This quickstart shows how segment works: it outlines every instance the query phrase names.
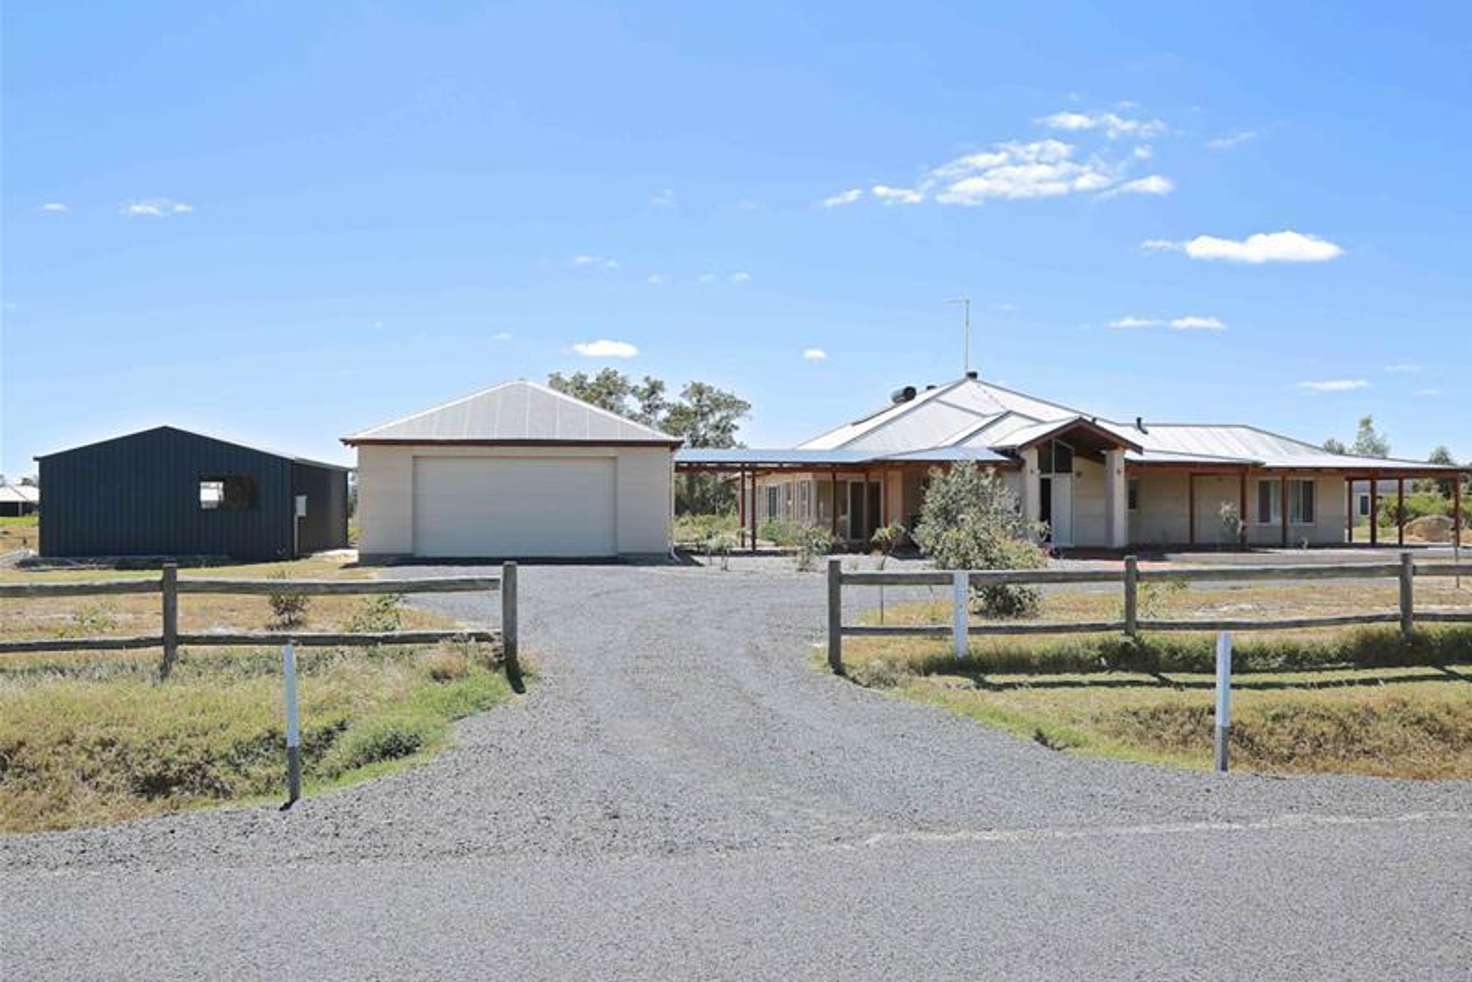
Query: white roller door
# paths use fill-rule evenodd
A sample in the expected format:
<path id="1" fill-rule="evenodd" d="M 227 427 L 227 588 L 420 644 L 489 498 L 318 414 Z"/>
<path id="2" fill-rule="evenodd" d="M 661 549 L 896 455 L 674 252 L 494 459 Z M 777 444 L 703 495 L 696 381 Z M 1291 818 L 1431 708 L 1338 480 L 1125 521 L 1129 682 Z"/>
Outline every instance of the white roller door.
<path id="1" fill-rule="evenodd" d="M 611 458 L 489 457 L 415 457 L 413 468 L 413 528 L 415 556 L 427 557 L 608 556 L 616 553 L 615 461 Z"/>

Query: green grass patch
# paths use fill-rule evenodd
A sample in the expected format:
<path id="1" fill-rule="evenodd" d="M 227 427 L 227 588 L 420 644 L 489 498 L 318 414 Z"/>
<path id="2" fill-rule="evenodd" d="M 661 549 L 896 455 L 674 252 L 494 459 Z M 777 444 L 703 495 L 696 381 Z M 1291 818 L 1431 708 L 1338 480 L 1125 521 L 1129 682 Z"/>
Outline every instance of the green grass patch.
<path id="1" fill-rule="evenodd" d="M 155 655 L 111 658 L 60 656 L 15 659 L 0 667 L 0 831 L 25 832 L 94 825 L 215 804 L 284 795 L 284 726 L 279 653 L 273 649 L 213 654 L 184 653 L 168 683 L 155 682 Z M 465 647 L 440 650 L 401 648 L 304 650 L 298 653 L 304 777 L 308 791 L 379 774 L 445 746 L 453 720 L 488 709 L 511 692 L 500 670 L 484 654 Z"/>
<path id="2" fill-rule="evenodd" d="M 1206 632 L 1145 635 L 1134 641 L 1119 635 L 972 637 L 966 658 L 956 659 L 948 639 L 854 638 L 845 640 L 844 659 L 850 678 L 861 684 L 944 707 L 1052 749 L 1190 767 L 1209 768 L 1213 752 L 1215 635 Z M 1404 639 L 1396 627 L 1246 633 L 1233 636 L 1233 769 L 1294 773 L 1333 772 L 1395 777 L 1472 779 L 1472 626 L 1435 625 Z M 1273 616 L 1303 609 L 1335 613 L 1354 600 L 1330 590 L 1288 590 L 1193 591 L 1157 600 L 1173 617 L 1205 607 Z M 1042 619 L 1108 618 L 1117 599 L 1095 595 L 1047 596 Z M 950 604 L 935 602 L 891 606 L 885 623 L 948 623 Z M 1453 610 L 1466 600 L 1447 586 L 1434 599 Z M 1359 602 L 1383 603 L 1382 591 L 1367 590 Z"/>

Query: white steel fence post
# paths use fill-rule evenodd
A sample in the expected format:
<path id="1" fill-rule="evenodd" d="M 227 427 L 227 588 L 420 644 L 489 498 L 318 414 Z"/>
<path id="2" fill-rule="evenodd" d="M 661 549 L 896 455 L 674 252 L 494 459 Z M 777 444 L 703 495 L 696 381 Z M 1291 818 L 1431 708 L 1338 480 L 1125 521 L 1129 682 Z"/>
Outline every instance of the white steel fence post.
<path id="1" fill-rule="evenodd" d="M 957 659 L 966 657 L 968 650 L 969 573 L 965 570 L 958 570 L 953 572 L 953 641 Z"/>
<path id="2" fill-rule="evenodd" d="M 1230 708 L 1230 691 L 1232 660 L 1232 641 L 1230 632 L 1220 632 L 1217 637 L 1216 654 L 1215 758 L 1216 771 L 1225 772 L 1229 769 Z"/>
<path id="3" fill-rule="evenodd" d="M 289 798 L 284 807 L 288 807 L 301 798 L 301 761 L 296 661 L 293 641 L 288 641 L 283 650 L 283 670 Z"/>

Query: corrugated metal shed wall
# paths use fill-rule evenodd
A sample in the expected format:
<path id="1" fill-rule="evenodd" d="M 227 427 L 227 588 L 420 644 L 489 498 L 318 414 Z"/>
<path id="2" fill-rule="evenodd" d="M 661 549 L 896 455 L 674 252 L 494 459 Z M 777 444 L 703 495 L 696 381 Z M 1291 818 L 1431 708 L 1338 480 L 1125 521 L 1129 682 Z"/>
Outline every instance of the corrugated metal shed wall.
<path id="1" fill-rule="evenodd" d="M 347 472 L 294 461 L 291 467 L 293 496 L 304 494 L 308 496 L 307 517 L 299 521 L 297 545 L 299 554 L 348 547 Z"/>
<path id="2" fill-rule="evenodd" d="M 168 427 L 163 427 L 43 457 L 38 464 L 47 502 L 41 518 L 40 551 L 45 556 L 136 555 L 222 555 L 263 561 L 291 554 L 291 461 L 280 457 Z M 200 509 L 199 480 L 221 475 L 245 475 L 256 481 L 255 507 L 246 510 Z"/>

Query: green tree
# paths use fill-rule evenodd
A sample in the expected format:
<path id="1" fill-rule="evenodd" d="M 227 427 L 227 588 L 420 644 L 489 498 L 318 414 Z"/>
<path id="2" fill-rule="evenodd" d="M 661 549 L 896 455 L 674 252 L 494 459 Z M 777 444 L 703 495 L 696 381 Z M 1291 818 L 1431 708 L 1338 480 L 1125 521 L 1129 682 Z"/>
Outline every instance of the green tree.
<path id="1" fill-rule="evenodd" d="M 1321 448 L 1331 453 L 1343 455 L 1349 453 L 1348 449 L 1344 443 L 1336 438 L 1330 437 L 1324 441 Z"/>
<path id="2" fill-rule="evenodd" d="M 1366 415 L 1359 420 L 1356 438 L 1352 448 L 1353 453 L 1362 456 L 1380 458 L 1387 458 L 1390 454 L 1390 444 L 1386 437 L 1376 431 L 1372 416 Z"/>
<path id="3" fill-rule="evenodd" d="M 733 393 L 707 383 L 692 381 L 685 385 L 676 399 L 669 399 L 665 381 L 647 375 L 637 384 L 616 369 L 606 367 L 593 376 L 580 371 L 566 376 L 555 371 L 548 376 L 549 387 L 684 440 L 685 446 L 723 448 L 739 446 L 737 435 L 741 422 L 750 412 L 751 404 Z M 735 509 L 735 488 L 711 474 L 680 475 L 676 485 L 676 513 L 720 513 Z"/>
<path id="4" fill-rule="evenodd" d="M 1444 479 L 1438 478 L 1417 482 L 1418 489 L 1425 491 L 1435 491 L 1445 498 L 1450 498 L 1453 492 L 1452 479 L 1449 477 Z M 1457 462 L 1445 445 L 1439 445 L 1427 457 L 1428 463 L 1445 466 L 1455 466 Z"/>
<path id="5" fill-rule="evenodd" d="M 944 472 L 934 469 L 911 537 L 940 569 L 1016 569 L 1037 568 L 1046 564 L 1046 555 L 1036 543 L 1047 527 L 1040 523 L 1029 523 L 1021 514 L 1018 499 L 994 473 L 967 461 Z M 1037 611 L 1041 594 L 1034 588 L 998 585 L 979 590 L 982 612 L 991 617 L 1021 616 Z"/>

